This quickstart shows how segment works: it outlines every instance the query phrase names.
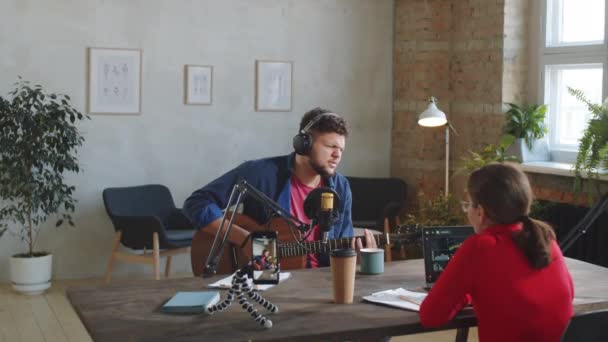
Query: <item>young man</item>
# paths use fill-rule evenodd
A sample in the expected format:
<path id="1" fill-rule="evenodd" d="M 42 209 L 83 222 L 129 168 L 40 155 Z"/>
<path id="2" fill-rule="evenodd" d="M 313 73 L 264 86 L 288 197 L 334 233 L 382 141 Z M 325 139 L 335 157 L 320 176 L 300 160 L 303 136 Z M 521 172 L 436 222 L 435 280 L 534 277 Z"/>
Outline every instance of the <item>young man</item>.
<path id="1" fill-rule="evenodd" d="M 327 235 L 329 239 L 352 237 L 353 231 L 351 214 L 352 196 L 347 179 L 336 171 L 344 151 L 348 132 L 345 120 L 340 116 L 325 109 L 316 108 L 304 114 L 300 124 L 299 134 L 294 137 L 294 152 L 288 155 L 248 161 L 228 172 L 192 194 L 184 203 L 183 210 L 196 227 L 199 227 L 214 235 L 219 228 L 224 209 L 233 187 L 239 180 L 244 179 L 252 186 L 266 195 L 303 222 L 308 223 L 309 219 L 304 213 L 303 204 L 308 193 L 318 187 L 330 187 L 340 196 L 339 217 Z M 266 211 L 262 204 L 248 196 L 244 201 L 243 213 L 261 224 L 267 220 Z M 249 232 L 233 224 L 228 240 L 234 245 L 243 247 L 247 245 Z M 309 255 L 307 259 L 307 267 L 329 266 L 328 255 Z M 317 226 L 307 239 L 319 240 L 322 235 Z M 376 244 L 371 233 L 366 230 L 366 240 L 372 242 L 368 245 L 372 247 Z M 357 239 L 356 246 L 361 249 L 361 241 Z"/>
<path id="2" fill-rule="evenodd" d="M 255 256 L 253 259 L 253 265 L 255 270 L 261 270 L 270 269 L 272 266 L 271 262 L 270 253 L 267 249 L 264 249 L 261 255 Z"/>

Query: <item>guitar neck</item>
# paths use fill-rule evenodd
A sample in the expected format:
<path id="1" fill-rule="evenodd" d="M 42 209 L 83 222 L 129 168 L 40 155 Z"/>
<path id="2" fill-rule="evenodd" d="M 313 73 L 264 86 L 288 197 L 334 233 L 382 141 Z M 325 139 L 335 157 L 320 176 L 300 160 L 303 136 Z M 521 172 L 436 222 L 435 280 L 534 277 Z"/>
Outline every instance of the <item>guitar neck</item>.
<path id="1" fill-rule="evenodd" d="M 312 253 L 325 253 L 335 249 L 338 249 L 351 247 L 351 238 L 341 238 L 339 239 L 333 239 L 324 244 L 322 241 L 307 241 L 300 243 L 295 242 L 283 243 L 279 243 L 278 248 L 280 257 L 286 257 L 303 256 Z M 375 234 L 374 237 L 377 246 L 381 247 L 389 243 L 389 234 Z M 365 237 L 358 237 L 362 239 L 362 243 L 365 243 Z"/>

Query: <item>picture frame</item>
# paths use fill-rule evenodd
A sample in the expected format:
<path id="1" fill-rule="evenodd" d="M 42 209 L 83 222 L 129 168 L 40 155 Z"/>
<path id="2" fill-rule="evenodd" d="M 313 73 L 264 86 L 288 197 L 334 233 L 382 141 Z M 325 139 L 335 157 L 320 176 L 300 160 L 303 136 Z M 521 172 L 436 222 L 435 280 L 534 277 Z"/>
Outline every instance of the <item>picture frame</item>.
<path id="1" fill-rule="evenodd" d="M 141 114 L 141 49 L 111 48 L 102 48 L 88 47 L 88 112 L 92 114 Z"/>
<path id="2" fill-rule="evenodd" d="M 185 80 L 184 89 L 184 103 L 187 105 L 212 105 L 213 66 L 201 65 L 185 65 L 184 70 L 184 76 Z"/>
<path id="3" fill-rule="evenodd" d="M 292 111 L 292 106 L 293 63 L 290 61 L 278 61 L 256 60 L 255 69 L 255 111 Z"/>

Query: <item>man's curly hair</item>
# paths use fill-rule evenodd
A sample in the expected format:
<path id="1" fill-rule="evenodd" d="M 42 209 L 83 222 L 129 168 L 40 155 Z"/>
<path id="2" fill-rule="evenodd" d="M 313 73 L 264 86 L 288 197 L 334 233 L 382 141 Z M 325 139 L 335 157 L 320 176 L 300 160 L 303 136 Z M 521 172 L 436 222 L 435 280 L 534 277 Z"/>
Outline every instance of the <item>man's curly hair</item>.
<path id="1" fill-rule="evenodd" d="M 323 133 L 336 133 L 343 136 L 348 137 L 348 133 L 349 134 L 346 122 L 341 116 L 328 115 L 323 117 L 308 130 Z M 334 113 L 328 109 L 324 109 L 317 107 L 305 113 L 302 118 L 300 123 L 299 132 L 312 120 L 316 117 L 322 114 L 327 113 Z"/>

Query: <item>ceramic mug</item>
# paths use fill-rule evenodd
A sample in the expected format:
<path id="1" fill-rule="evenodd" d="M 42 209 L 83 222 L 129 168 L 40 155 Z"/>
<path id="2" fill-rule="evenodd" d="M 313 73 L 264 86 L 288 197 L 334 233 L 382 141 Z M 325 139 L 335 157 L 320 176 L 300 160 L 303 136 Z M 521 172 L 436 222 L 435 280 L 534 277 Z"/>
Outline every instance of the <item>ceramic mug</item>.
<path id="1" fill-rule="evenodd" d="M 384 272 L 384 249 L 378 248 L 364 248 L 360 250 L 361 253 L 360 270 L 361 273 L 370 274 L 380 274 Z"/>

